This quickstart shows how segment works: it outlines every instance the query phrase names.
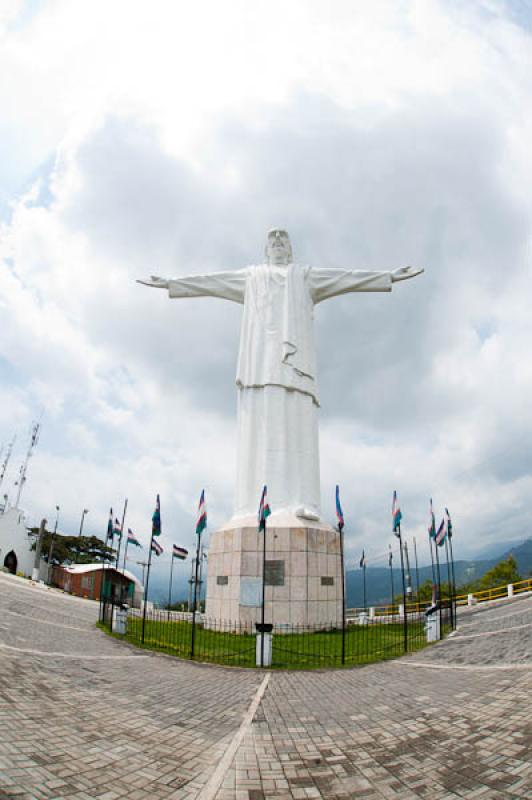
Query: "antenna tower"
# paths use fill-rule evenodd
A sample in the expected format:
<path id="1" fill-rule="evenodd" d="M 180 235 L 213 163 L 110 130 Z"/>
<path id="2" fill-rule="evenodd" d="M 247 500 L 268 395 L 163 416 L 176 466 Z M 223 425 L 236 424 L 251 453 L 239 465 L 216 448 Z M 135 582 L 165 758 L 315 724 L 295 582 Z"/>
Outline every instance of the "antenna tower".
<path id="1" fill-rule="evenodd" d="M 14 435 L 12 439 L 7 448 L 7 452 L 0 468 L 0 487 L 1 487 L 7 468 L 12 452 L 16 439 L 16 435 Z"/>
<path id="2" fill-rule="evenodd" d="M 30 443 L 25 460 L 20 469 L 19 478 L 15 483 L 18 487 L 17 495 L 15 505 L 18 509 L 22 490 L 26 481 L 26 476 L 28 464 L 34 449 L 38 442 L 40 430 L 40 423 L 36 422 L 32 424 L 31 433 L 31 438 Z"/>

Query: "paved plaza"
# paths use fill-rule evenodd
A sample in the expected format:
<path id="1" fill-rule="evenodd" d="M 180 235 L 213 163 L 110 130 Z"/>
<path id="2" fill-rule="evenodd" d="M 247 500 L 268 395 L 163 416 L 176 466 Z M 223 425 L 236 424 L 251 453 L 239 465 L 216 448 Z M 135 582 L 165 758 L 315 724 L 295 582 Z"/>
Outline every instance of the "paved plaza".
<path id="1" fill-rule="evenodd" d="M 532 798 L 532 732 L 531 725 L 532 655 L 532 597 L 460 615 L 458 632 L 447 640 L 403 659 L 360 668 L 306 672 L 267 672 L 195 664 L 133 648 L 95 629 L 98 606 L 0 573 L 0 798 L 97 798 L 232 800 L 264 800 L 268 798 L 484 798 Z"/>

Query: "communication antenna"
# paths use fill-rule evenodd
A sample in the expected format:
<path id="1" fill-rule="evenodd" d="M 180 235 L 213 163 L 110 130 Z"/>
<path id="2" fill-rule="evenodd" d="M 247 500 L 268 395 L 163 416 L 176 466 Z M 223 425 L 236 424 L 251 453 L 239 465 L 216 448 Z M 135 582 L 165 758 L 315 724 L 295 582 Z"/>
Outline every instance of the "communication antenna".
<path id="1" fill-rule="evenodd" d="M 26 476 L 28 464 L 34 449 L 38 442 L 40 430 L 40 423 L 36 422 L 32 424 L 31 433 L 30 445 L 29 445 L 25 460 L 19 471 L 19 479 L 15 482 L 15 486 L 19 485 L 16 498 L 15 507 L 18 508 L 22 491 L 26 481 Z"/>
<path id="2" fill-rule="evenodd" d="M 7 468 L 12 452 L 16 439 L 16 435 L 14 435 L 12 439 L 7 448 L 7 451 L 1 466 L 0 469 L 0 487 L 1 487 Z M 3 453 L 3 447 L 2 450 Z"/>

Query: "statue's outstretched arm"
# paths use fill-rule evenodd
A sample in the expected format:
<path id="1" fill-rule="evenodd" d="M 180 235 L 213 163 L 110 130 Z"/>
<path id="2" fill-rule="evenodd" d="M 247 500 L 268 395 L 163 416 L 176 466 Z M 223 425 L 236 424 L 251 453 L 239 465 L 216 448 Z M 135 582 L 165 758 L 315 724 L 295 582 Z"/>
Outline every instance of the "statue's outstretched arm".
<path id="1" fill-rule="evenodd" d="M 370 271 L 329 268 L 311 268 L 309 274 L 311 295 L 314 303 L 318 303 L 335 296 L 353 292 L 374 292 L 391 291 L 393 283 L 413 277 L 419 274 L 424 270 L 410 267 L 405 267 L 390 271 Z"/>
<path id="2" fill-rule="evenodd" d="M 137 279 L 136 282 L 153 288 L 168 288 L 169 281 L 163 278 L 156 276 L 150 276 L 150 279 L 146 280 Z"/>
<path id="3" fill-rule="evenodd" d="M 424 272 L 424 268 L 418 268 L 407 266 L 392 271 L 391 274 L 392 282 L 396 282 L 412 278 Z"/>
<path id="4" fill-rule="evenodd" d="M 246 278 L 246 270 L 235 270 L 201 275 L 201 274 L 185 276 L 173 279 L 167 279 L 152 275 L 149 280 L 137 280 L 138 283 L 154 288 L 168 289 L 169 298 L 215 297 L 229 300 L 240 303 L 244 303 L 244 298 Z"/>

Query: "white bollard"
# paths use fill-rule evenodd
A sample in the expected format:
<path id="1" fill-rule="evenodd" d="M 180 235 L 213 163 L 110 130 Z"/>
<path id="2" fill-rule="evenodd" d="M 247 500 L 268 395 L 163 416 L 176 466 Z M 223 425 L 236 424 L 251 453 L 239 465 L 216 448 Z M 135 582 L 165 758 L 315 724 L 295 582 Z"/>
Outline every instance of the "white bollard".
<path id="1" fill-rule="evenodd" d="M 514 595 L 514 588 L 513 584 L 508 584 L 507 587 L 507 593 L 509 598 L 513 597 Z"/>
<path id="2" fill-rule="evenodd" d="M 428 616 L 426 623 L 426 628 L 427 642 L 430 643 L 440 640 L 440 624 L 439 613 L 436 612 Z"/>
<path id="3" fill-rule="evenodd" d="M 476 602 L 473 594 L 471 593 L 467 595 L 467 605 L 469 606 L 473 606 L 475 603 Z"/>
<path id="4" fill-rule="evenodd" d="M 258 633 L 256 636 L 256 666 L 260 666 L 267 667 L 271 666 L 272 658 L 272 632 Z M 261 651 L 261 637 L 264 637 L 264 645 L 263 654 Z M 261 663 L 261 658 L 263 655 L 262 664 Z"/>
<path id="5" fill-rule="evenodd" d="M 121 635 L 125 635 L 127 627 L 127 609 L 122 609 L 117 606 L 113 607 L 112 620 L 112 624 L 111 628 L 112 632 Z"/>
<path id="6" fill-rule="evenodd" d="M 370 607 L 369 610 L 369 617 L 370 619 L 374 619 L 375 617 L 375 607 Z"/>
<path id="7" fill-rule="evenodd" d="M 399 618 L 402 619 L 404 618 L 404 604 L 399 604 L 398 606 L 398 610 Z"/>

